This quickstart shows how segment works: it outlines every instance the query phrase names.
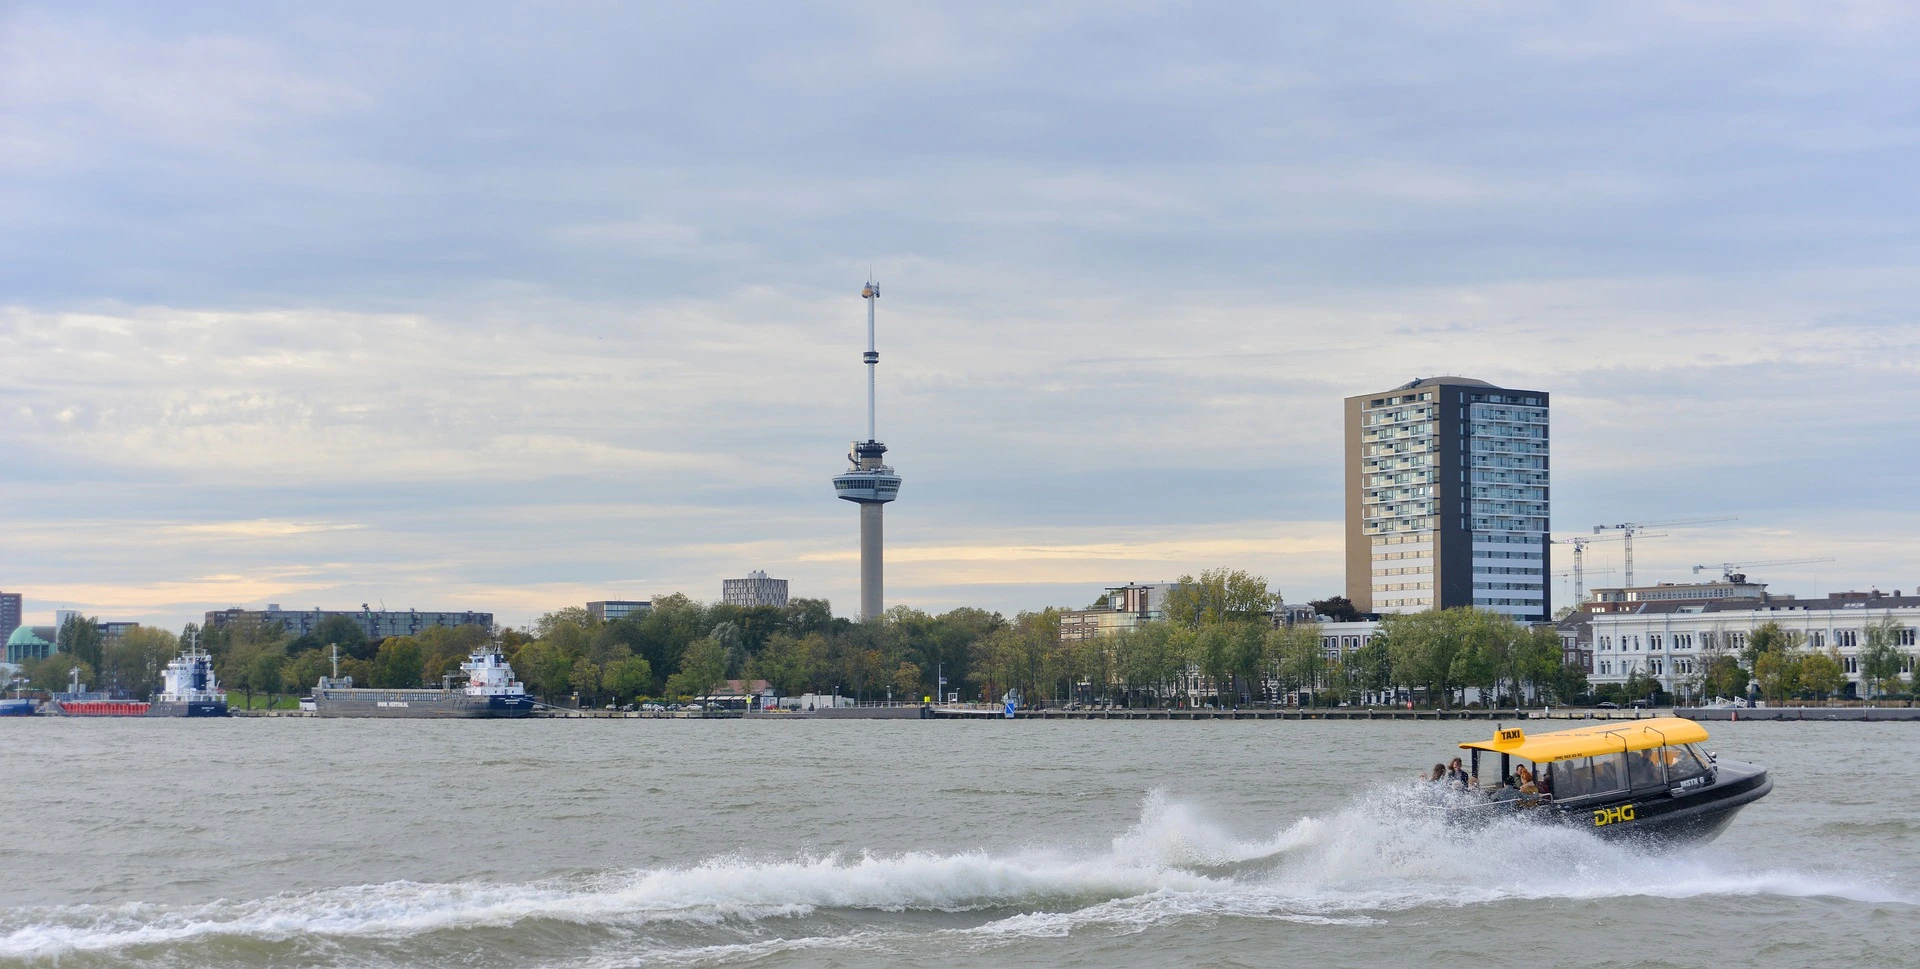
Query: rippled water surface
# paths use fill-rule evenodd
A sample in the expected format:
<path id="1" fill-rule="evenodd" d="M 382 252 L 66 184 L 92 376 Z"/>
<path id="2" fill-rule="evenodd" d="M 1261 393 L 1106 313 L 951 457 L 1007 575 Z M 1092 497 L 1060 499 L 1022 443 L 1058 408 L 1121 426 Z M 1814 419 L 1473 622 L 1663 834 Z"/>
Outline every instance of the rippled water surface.
<path id="1" fill-rule="evenodd" d="M 1920 724 L 1715 724 L 1711 750 L 1773 768 L 1777 788 L 1707 847 L 1654 853 L 1597 841 L 1587 832 L 1516 826 L 1463 834 L 1410 812 L 1396 788 L 1459 740 L 1490 733 L 1488 723 L 1291 723 L 539 721 L 86 721 L 2 720 L 7 808 L 0 843 L 0 965 L 285 966 L 1099 966 L 1920 966 L 1920 787 L 1903 752 L 1920 751 Z"/>

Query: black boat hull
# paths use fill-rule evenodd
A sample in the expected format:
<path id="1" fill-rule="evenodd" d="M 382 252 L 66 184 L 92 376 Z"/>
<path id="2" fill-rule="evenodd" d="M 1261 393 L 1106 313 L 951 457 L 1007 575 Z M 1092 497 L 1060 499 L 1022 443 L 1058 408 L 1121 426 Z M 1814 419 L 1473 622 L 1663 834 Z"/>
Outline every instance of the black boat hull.
<path id="1" fill-rule="evenodd" d="M 1763 767 L 1726 761 L 1716 766 L 1714 783 L 1678 794 L 1665 790 L 1635 792 L 1634 797 L 1607 801 L 1602 804 L 1554 806 L 1569 825 L 1590 827 L 1600 836 L 1613 840 L 1673 842 L 1705 842 L 1719 836 L 1741 809 L 1765 796 L 1772 788 L 1772 779 Z"/>
<path id="2" fill-rule="evenodd" d="M 1765 796 L 1772 790 L 1772 781 L 1765 768 L 1734 762 L 1721 762 L 1716 766 L 1713 783 L 1679 791 L 1656 789 L 1566 803 L 1549 803 L 1525 808 L 1519 800 L 1454 809 L 1459 820 L 1489 820 L 1501 817 L 1526 817 L 1549 823 L 1590 830 L 1604 839 L 1657 844 L 1699 843 L 1711 840 L 1721 834 L 1741 809 Z"/>

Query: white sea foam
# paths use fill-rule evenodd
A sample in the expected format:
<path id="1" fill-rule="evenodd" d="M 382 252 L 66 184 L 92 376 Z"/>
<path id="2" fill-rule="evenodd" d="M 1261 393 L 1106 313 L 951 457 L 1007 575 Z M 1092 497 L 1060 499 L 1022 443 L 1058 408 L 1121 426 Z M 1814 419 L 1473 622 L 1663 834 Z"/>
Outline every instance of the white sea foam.
<path id="1" fill-rule="evenodd" d="M 41 958 L 77 951 L 109 951 L 222 937 L 279 940 L 305 936 L 407 938 L 428 933 L 504 926 L 547 920 L 634 929 L 671 923 L 761 925 L 823 911 L 1008 913 L 948 934 L 984 945 L 1092 928 L 1129 933 L 1196 917 L 1281 919 L 1311 924 L 1371 922 L 1411 909 L 1495 904 L 1511 900 L 1724 895 L 1827 896 L 1878 904 L 1915 905 L 1914 899 L 1882 885 L 1787 870 L 1749 870 L 1710 853 L 1653 853 L 1595 839 L 1589 833 L 1512 822 L 1474 831 L 1448 827 L 1400 795 L 1381 790 L 1328 817 L 1298 819 L 1265 838 L 1244 841 L 1197 810 L 1156 793 L 1145 801 L 1140 819 L 1102 851 L 1038 849 L 1008 855 L 915 853 L 763 859 L 723 856 L 692 866 L 515 884 L 397 882 L 178 907 L 139 904 L 22 909 L 0 915 L 0 957 Z M 652 952 L 665 961 L 699 962 L 772 945 L 810 947 L 846 944 L 798 926 L 797 939 L 737 941 Z"/>

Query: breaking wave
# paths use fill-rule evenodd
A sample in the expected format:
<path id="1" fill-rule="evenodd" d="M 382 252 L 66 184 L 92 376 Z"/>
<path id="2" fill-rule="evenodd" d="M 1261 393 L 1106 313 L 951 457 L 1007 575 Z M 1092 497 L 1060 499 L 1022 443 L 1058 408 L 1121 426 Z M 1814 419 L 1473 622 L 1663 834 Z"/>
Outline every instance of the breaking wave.
<path id="1" fill-rule="evenodd" d="M 1043 848 L 1003 855 L 980 853 L 833 854 L 772 859 L 722 855 L 688 867 L 621 871 L 516 884 L 394 882 L 185 906 L 143 904 L 24 908 L 0 914 L 0 958 L 34 960 L 67 954 L 188 945 L 216 940 L 405 939 L 438 933 L 570 924 L 633 934 L 675 927 L 693 932 L 650 951 L 655 961 L 703 963 L 798 948 L 883 947 L 902 934 L 941 933 L 949 943 L 991 945 L 1005 939 L 1062 935 L 1088 926 L 1129 933 L 1197 917 L 1287 920 L 1308 924 L 1368 923 L 1413 909 L 1489 905 L 1515 900 L 1764 895 L 1837 899 L 1912 907 L 1915 898 L 1871 881 L 1774 869 L 1747 869 L 1709 852 L 1657 852 L 1598 840 L 1586 832 L 1511 822 L 1471 831 L 1447 827 L 1402 794 L 1382 790 L 1328 817 L 1302 817 L 1268 837 L 1245 841 L 1190 806 L 1156 793 L 1145 799 L 1139 820 L 1101 850 Z M 886 923 L 858 918 L 863 913 L 971 913 L 966 919 Z M 699 936 L 700 930 L 742 927 L 777 937 Z"/>

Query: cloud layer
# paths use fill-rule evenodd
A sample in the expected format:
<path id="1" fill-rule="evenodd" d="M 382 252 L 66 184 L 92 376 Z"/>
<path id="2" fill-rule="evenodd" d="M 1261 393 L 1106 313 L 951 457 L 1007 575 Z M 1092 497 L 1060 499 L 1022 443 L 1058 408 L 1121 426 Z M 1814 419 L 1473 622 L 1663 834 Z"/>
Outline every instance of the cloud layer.
<path id="1" fill-rule="evenodd" d="M 170 623 L 225 604 L 492 608 L 510 623 L 583 599 L 682 590 L 711 599 L 722 577 L 761 567 L 847 609 L 855 599 L 854 516 L 825 486 L 863 422 L 860 281 L 881 277 L 881 432 L 907 485 L 889 514 L 890 599 L 922 606 L 1084 604 L 1099 586 L 1229 563 L 1265 571 L 1291 599 L 1339 592 L 1339 397 L 1445 372 L 1553 391 L 1555 526 L 1573 535 L 1604 521 L 1738 514 L 1740 520 L 1644 543 L 1639 577 L 1678 580 L 1699 562 L 1829 556 L 1836 562 L 1767 571 L 1788 591 L 1920 583 L 1906 539 L 1920 351 L 1914 263 L 1915 19 L 1903 5 L 1662 4 L 1590 10 L 1501 4 L 1271 10 L 1233 5 L 872 6 L 451 8 L 333 5 L 325 13 L 102 4 L 16 7 L 0 21 L 0 408 L 1 589 L 26 591 L 32 614 L 63 606 Z"/>

